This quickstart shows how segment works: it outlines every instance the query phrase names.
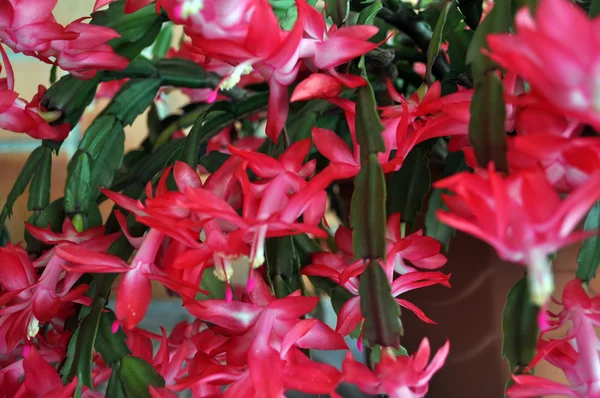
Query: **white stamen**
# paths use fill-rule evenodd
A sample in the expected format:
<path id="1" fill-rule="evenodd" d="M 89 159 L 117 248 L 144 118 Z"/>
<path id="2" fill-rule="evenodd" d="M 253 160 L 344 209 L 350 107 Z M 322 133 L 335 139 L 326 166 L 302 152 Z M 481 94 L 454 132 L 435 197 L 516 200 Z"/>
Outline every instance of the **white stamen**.
<path id="1" fill-rule="evenodd" d="M 204 0 L 185 0 L 181 5 L 180 12 L 181 18 L 185 20 L 194 15 L 200 12 L 204 7 Z"/>
<path id="2" fill-rule="evenodd" d="M 32 316 L 32 318 L 28 325 L 27 330 L 27 339 L 30 340 L 34 338 L 38 333 L 40 329 L 39 326 L 39 320 L 34 316 Z"/>
<path id="3" fill-rule="evenodd" d="M 264 264 L 265 260 L 265 241 L 267 230 L 267 225 L 260 227 L 256 233 L 251 250 L 252 252 L 251 258 L 253 263 L 251 265 L 253 269 L 258 268 Z"/>
<path id="4" fill-rule="evenodd" d="M 214 273 L 217 278 L 221 281 L 225 282 L 229 280 L 233 275 L 233 269 L 229 260 L 224 258 L 219 258 L 217 261 L 217 255 L 215 255 L 215 260 Z"/>
<path id="5" fill-rule="evenodd" d="M 553 276 L 551 268 L 551 264 L 546 253 L 538 249 L 533 249 L 529 252 L 528 271 L 529 271 L 528 280 L 531 299 L 534 304 L 541 306 L 547 302 L 551 295 L 554 289 L 554 285 Z"/>
<path id="6" fill-rule="evenodd" d="M 580 109 L 586 108 L 588 105 L 588 101 L 585 97 L 584 93 L 581 90 L 577 89 L 576 90 L 572 90 L 570 94 L 570 102 L 573 107 Z"/>
<path id="7" fill-rule="evenodd" d="M 235 67 L 232 73 L 224 79 L 221 83 L 219 87 L 222 90 L 229 90 L 233 88 L 241 81 L 241 77 L 248 74 L 252 73 L 253 69 L 251 64 L 247 63 L 242 63 Z"/>

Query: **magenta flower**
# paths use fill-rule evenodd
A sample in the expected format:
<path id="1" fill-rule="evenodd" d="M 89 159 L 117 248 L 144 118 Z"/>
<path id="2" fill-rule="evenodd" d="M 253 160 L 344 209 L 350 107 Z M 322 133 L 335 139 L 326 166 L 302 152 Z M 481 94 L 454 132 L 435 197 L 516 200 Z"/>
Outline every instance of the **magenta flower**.
<path id="1" fill-rule="evenodd" d="M 578 224 L 600 195 L 600 175 L 596 174 L 563 201 L 540 169 L 518 172 L 504 178 L 490 168 L 489 170 L 478 169 L 475 173 L 463 172 L 447 178 L 436 183 L 435 187 L 449 189 L 455 196 L 444 195 L 443 199 L 450 211 L 439 211 L 438 217 L 441 221 L 453 227 L 473 235 L 494 247 L 501 259 L 527 265 L 529 273 L 529 281 L 533 300 L 540 305 L 546 302 L 553 290 L 554 286 L 548 255 L 574 242 L 584 239 L 589 234 L 582 232 L 574 232 Z"/>
<path id="2" fill-rule="evenodd" d="M 416 354 L 412 356 L 396 356 L 390 348 L 381 348 L 381 360 L 374 365 L 373 371 L 363 364 L 354 360 L 349 352 L 343 364 L 343 380 L 358 386 L 360 390 L 368 394 L 386 394 L 391 398 L 421 398 L 426 396 L 429 382 L 435 373 L 443 366 L 449 351 L 449 342 L 439 349 L 429 364 L 430 351 L 429 340 L 424 338 Z"/>
<path id="3" fill-rule="evenodd" d="M 597 82 L 599 71 L 598 62 L 594 57 L 598 44 L 594 37 L 598 19 L 590 20 L 584 10 L 566 0 L 542 0 L 536 8 L 535 17 L 531 15 L 529 8 L 524 6 L 516 15 L 516 34 L 494 34 L 487 37 L 490 50 L 489 56 L 504 68 L 522 77 L 530 83 L 533 96 L 540 96 L 549 107 L 564 115 L 572 117 L 596 127 L 600 126 L 599 94 Z"/>
<path id="4" fill-rule="evenodd" d="M 596 334 L 596 328 L 600 326 L 598 305 L 600 296 L 590 297 L 579 280 L 572 280 L 566 286 L 562 295 L 563 310 L 557 315 L 549 313 L 552 320 L 549 329 L 543 332 L 555 331 L 568 324 L 565 337 L 547 341 L 541 338 L 538 347 L 538 353 L 530 365 L 532 367 L 544 358 L 553 365 L 561 369 L 567 378 L 570 385 L 566 385 L 537 376 L 527 375 L 518 375 L 512 376 L 515 382 L 506 392 L 509 398 L 525 398 L 550 395 L 596 398 L 600 396 L 600 359 L 598 349 L 599 340 Z"/>

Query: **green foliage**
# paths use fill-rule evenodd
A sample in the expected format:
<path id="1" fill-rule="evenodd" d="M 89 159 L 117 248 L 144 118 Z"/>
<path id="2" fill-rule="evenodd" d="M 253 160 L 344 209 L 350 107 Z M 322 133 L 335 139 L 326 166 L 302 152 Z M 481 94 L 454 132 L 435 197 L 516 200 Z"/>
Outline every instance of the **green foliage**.
<path id="1" fill-rule="evenodd" d="M 395 213 L 400 212 L 403 220 L 407 222 L 408 226 L 412 229 L 415 223 L 416 219 L 422 208 L 424 200 L 430 189 L 431 179 L 428 160 L 423 152 L 420 148 L 415 147 L 408 155 L 404 161 L 400 170 L 392 174 L 389 186 L 389 209 L 390 213 Z"/>
<path id="2" fill-rule="evenodd" d="M 527 279 L 526 277 L 517 282 L 509 291 L 507 297 L 503 312 L 502 323 L 503 334 L 502 353 L 503 358 L 507 359 L 512 373 L 520 374 L 525 367 L 529 365 L 535 354 L 539 333 L 538 322 L 537 324 L 538 307 L 531 303 Z"/>
<path id="3" fill-rule="evenodd" d="M 491 161 L 498 170 L 508 171 L 508 165 L 506 156 L 507 146 L 507 141 L 505 129 L 506 108 L 504 102 L 503 96 L 504 92 L 504 86 L 499 76 L 493 72 L 487 72 L 482 81 L 476 87 L 471 103 L 471 116 L 469 124 L 469 140 L 474 149 L 477 160 L 480 166 L 486 168 Z"/>
<path id="4" fill-rule="evenodd" d="M 373 259 L 380 258 L 385 259 L 386 253 L 385 227 L 386 223 L 385 201 L 386 195 L 386 187 L 384 174 L 376 154 L 369 154 L 367 161 L 361 169 L 355 180 L 355 186 L 351 206 L 351 224 L 353 231 L 353 241 L 354 255 L 356 259 Z"/>
<path id="5" fill-rule="evenodd" d="M 600 237 L 596 235 L 585 240 L 582 245 L 577 258 L 578 267 L 576 277 L 585 282 L 590 282 L 596 275 L 596 273 L 600 264 Z M 600 200 L 592 208 L 585 219 L 584 230 L 591 232 L 597 232 L 600 228 Z"/>
<path id="6" fill-rule="evenodd" d="M 361 313 L 364 317 L 363 332 L 364 338 L 372 345 L 390 346 L 399 348 L 400 344 L 400 337 L 402 333 L 402 325 L 400 319 L 400 307 L 391 294 L 391 287 L 386 274 L 384 270 L 378 261 L 372 259 L 361 276 L 359 287 Z"/>

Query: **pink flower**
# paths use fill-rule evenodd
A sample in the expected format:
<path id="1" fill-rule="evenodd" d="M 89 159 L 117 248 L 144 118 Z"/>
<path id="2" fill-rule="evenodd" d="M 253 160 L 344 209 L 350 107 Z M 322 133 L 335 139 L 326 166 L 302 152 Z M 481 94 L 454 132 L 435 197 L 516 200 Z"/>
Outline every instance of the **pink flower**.
<path id="1" fill-rule="evenodd" d="M 106 43 L 111 40 L 121 36 L 111 28 L 83 23 L 84 17 L 71 23 L 65 27 L 65 33 L 70 33 L 77 36 L 75 39 L 67 40 L 53 40 L 50 50 L 38 52 L 41 58 L 45 58 L 56 57 L 55 63 L 64 70 L 69 72 L 74 76 L 83 79 L 90 79 L 96 74 L 97 70 L 120 70 L 125 68 L 129 63 L 128 59 L 116 54 L 112 48 Z"/>
<path id="2" fill-rule="evenodd" d="M 59 247 L 76 247 L 85 248 L 91 252 L 106 251 L 117 235 L 104 235 L 104 227 L 93 228 L 81 234 L 77 233 L 68 218 L 63 225 L 63 233 L 59 234 L 27 224 L 28 231 L 36 238 L 47 244 L 58 245 L 41 255 L 35 262 L 30 261 L 26 252 L 18 246 L 11 246 L 0 249 L 0 259 L 4 268 L 0 282 L 2 289 L 0 300 L 4 306 L 0 311 L 0 353 L 11 353 L 20 341 L 30 340 L 38 335 L 40 326 L 51 324 L 56 330 L 62 330 L 64 320 L 71 315 L 75 303 L 90 304 L 90 299 L 84 296 L 89 286 L 84 284 L 74 287 L 82 273 L 63 272 L 64 261 L 55 254 Z M 36 268 L 45 268 L 39 277 Z"/>
<path id="3" fill-rule="evenodd" d="M 541 134 L 520 136 L 512 138 L 509 142 L 509 165 L 512 170 L 518 170 L 532 168 L 538 166 L 544 169 L 547 179 L 558 191 L 568 193 L 585 184 L 600 168 L 600 144 L 596 138 L 589 137 L 581 138 L 564 138 L 560 136 Z"/>
<path id="4" fill-rule="evenodd" d="M 435 187 L 449 189 L 455 196 L 443 195 L 443 199 L 450 211 L 439 211 L 438 217 L 441 221 L 455 228 L 471 234 L 493 246 L 502 259 L 523 264 L 528 267 L 530 288 L 533 300 L 540 305 L 546 302 L 553 290 L 553 281 L 548 255 L 567 245 L 585 238 L 589 234 L 574 231 L 580 221 L 600 195 L 600 174 L 594 174 L 586 184 L 574 190 L 570 196 L 562 201 L 540 169 L 517 172 L 507 177 L 503 177 L 491 169 L 487 170 L 478 169 L 475 173 L 463 172 L 447 178 L 436 183 Z"/>
<path id="5" fill-rule="evenodd" d="M 562 295 L 562 303 L 564 307 L 558 315 L 548 313 L 553 319 L 550 324 L 550 328 L 544 332 L 555 331 L 568 324 L 568 329 L 564 338 L 552 339 L 548 341 L 541 339 L 538 345 L 538 353 L 530 365 L 532 367 L 543 358 L 563 371 L 569 382 L 569 386 L 536 376 L 524 375 L 513 376 L 515 383 L 506 392 L 509 398 L 525 398 L 550 395 L 556 395 L 577 397 L 596 398 L 600 397 L 600 359 L 598 351 L 598 339 L 595 328 L 599 326 L 598 317 L 600 296 L 590 298 L 579 280 L 572 280 L 566 286 Z"/>
<path id="6" fill-rule="evenodd" d="M 275 300 L 262 278 L 258 278 L 256 287 L 249 295 L 250 302 L 226 302 L 222 300 L 213 300 L 191 303 L 186 306 L 193 314 L 214 324 L 227 334 L 232 336 L 227 343 L 226 356 L 227 365 L 223 365 L 213 359 L 205 357 L 207 353 L 198 353 L 194 359 L 203 359 L 193 364 L 188 377 L 179 380 L 176 390 L 207 384 L 224 385 L 231 384 L 227 389 L 226 396 L 265 397 L 281 397 L 286 390 L 292 389 L 313 394 L 334 394 L 334 390 L 341 380 L 341 372 L 328 365 L 315 363 L 305 356 L 300 349 L 305 348 L 333 350 L 347 348 L 343 338 L 317 319 L 300 319 L 302 315 L 312 310 L 319 300 L 315 297 L 303 297 L 295 293 L 287 297 Z"/>
<path id="7" fill-rule="evenodd" d="M 449 281 L 450 275 L 446 275 L 440 272 L 421 272 L 407 264 L 405 260 L 410 260 L 414 265 L 428 269 L 440 268 L 446 261 L 445 257 L 439 253 L 440 244 L 430 237 L 423 237 L 420 231 L 401 239 L 400 226 L 400 214 L 395 214 L 389 218 L 387 226 L 387 257 L 384 267 L 392 288 L 392 294 L 400 306 L 407 308 L 413 312 L 422 320 L 428 323 L 436 323 L 429 318 L 414 304 L 404 299 L 397 297 L 405 292 L 424 287 L 439 284 L 450 287 Z M 303 268 L 302 272 L 306 275 L 326 277 L 341 285 L 354 296 L 342 306 L 338 314 L 336 330 L 343 335 L 348 335 L 362 322 L 363 318 L 360 310 L 359 283 L 358 277 L 364 270 L 366 266 L 362 260 L 354 261 L 352 246 L 352 232 L 341 226 L 336 233 L 335 240 L 336 244 L 342 253 L 338 254 L 326 252 L 312 254 L 312 264 Z M 401 273 L 398 277 L 394 278 L 394 272 Z"/>
<path id="8" fill-rule="evenodd" d="M 30 103 L 20 98 L 18 94 L 14 90 L 14 75 L 12 67 L 6 53 L 0 43 L 0 53 L 8 77 L 1 80 L 0 89 L 0 128 L 19 133 L 25 133 L 34 138 L 61 141 L 66 138 L 70 130 L 70 125 L 64 124 L 54 126 L 50 126 L 45 118 L 56 119 L 59 115 L 47 111 L 38 103 L 45 92 L 45 88 L 40 85 L 37 93 Z"/>
<path id="9" fill-rule="evenodd" d="M 133 13 L 146 6 L 152 3 L 155 0 L 126 0 L 125 4 L 124 11 L 127 14 Z M 105 6 L 115 1 L 116 0 L 96 0 L 94 7 L 94 12 Z M 161 0 L 157 0 L 157 9 L 158 9 L 160 1 Z"/>
<path id="10" fill-rule="evenodd" d="M 124 273 L 123 279 L 119 283 L 116 302 L 116 316 L 125 329 L 132 329 L 144 318 L 151 300 L 151 280 L 156 280 L 165 286 L 184 295 L 193 295 L 198 289 L 184 281 L 170 279 L 156 264 L 156 257 L 165 236 L 162 232 L 152 229 L 145 236 L 141 244 L 137 240 L 131 242 L 138 250 L 130 264 L 115 256 L 96 252 L 79 246 L 63 247 L 58 247 L 56 252 L 59 257 L 71 263 L 63 266 L 66 270 L 83 273 L 87 272 L 100 273 Z M 137 292 L 133 296 L 131 292 Z"/>
<path id="11" fill-rule="evenodd" d="M 52 12 L 58 0 L 4 0 L 0 6 L 0 41 L 12 49 L 16 52 L 23 52 L 30 55 L 35 52 L 49 50 L 53 40 L 69 40 L 75 38 L 77 34 L 65 32 L 63 26 L 57 23 Z"/>
<path id="12" fill-rule="evenodd" d="M 31 348 L 23 361 L 24 377 L 23 383 L 20 387 L 15 396 L 33 396 L 43 398 L 67 398 L 72 396 L 77 386 L 78 381 L 76 376 L 67 385 L 63 385 L 61 378 L 56 369 L 45 360 L 35 348 Z"/>
<path id="13" fill-rule="evenodd" d="M 424 338 L 415 356 L 396 356 L 390 348 L 381 348 L 381 360 L 374 365 L 373 371 L 363 364 L 354 360 L 349 352 L 343 364 L 343 377 L 344 381 L 354 384 L 364 393 L 376 395 L 386 394 L 391 398 L 421 398 L 426 396 L 429 382 L 435 373 L 443 366 L 449 351 L 449 341 L 444 345 L 435 355 L 429 364 L 430 351 L 429 340 Z"/>
<path id="14" fill-rule="evenodd" d="M 600 128 L 600 111 L 599 107 L 600 89 L 596 82 L 600 75 L 600 65 L 594 57 L 597 52 L 598 44 L 595 38 L 596 26 L 599 19 L 590 20 L 581 8 L 565 0 L 542 0 L 536 8 L 535 19 L 531 14 L 528 7 L 523 7 L 516 15 L 516 31 L 515 35 L 503 34 L 488 35 L 488 41 L 491 58 L 509 71 L 518 74 L 530 83 L 533 94 L 542 98 L 550 106 L 565 115 Z"/>

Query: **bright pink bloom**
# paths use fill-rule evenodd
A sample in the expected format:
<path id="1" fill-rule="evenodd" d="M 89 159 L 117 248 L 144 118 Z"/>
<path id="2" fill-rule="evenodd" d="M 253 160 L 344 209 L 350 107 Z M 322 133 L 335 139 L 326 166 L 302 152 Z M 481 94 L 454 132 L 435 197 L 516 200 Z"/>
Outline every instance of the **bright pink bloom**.
<path id="1" fill-rule="evenodd" d="M 0 7 L 0 41 L 12 49 L 16 52 L 23 52 L 30 55 L 38 51 L 48 51 L 53 40 L 70 40 L 76 38 L 76 34 L 65 32 L 63 26 L 57 23 L 52 12 L 58 0 L 10 0 L 3 1 Z"/>
<path id="2" fill-rule="evenodd" d="M 50 126 L 45 118 L 56 119 L 59 115 L 47 112 L 40 106 L 39 102 L 45 92 L 45 88 L 40 85 L 37 93 L 30 103 L 20 98 L 18 94 L 14 90 L 14 75 L 12 67 L 2 45 L 0 45 L 0 52 L 5 69 L 8 77 L 0 80 L 0 128 L 19 133 L 25 133 L 34 138 L 61 141 L 66 138 L 70 130 L 69 124 L 63 124 L 55 126 Z"/>
<path id="3" fill-rule="evenodd" d="M 362 391 L 368 394 L 379 395 L 386 394 L 391 398 L 424 398 L 428 391 L 428 383 L 436 372 L 443 366 L 449 351 L 449 342 L 439 349 L 429 364 L 430 352 L 429 340 L 424 338 L 416 354 L 412 356 L 396 356 L 390 348 L 381 348 L 381 360 L 374 365 L 373 371 L 363 364 L 354 360 L 349 352 L 343 364 L 343 374 L 344 381 L 354 384 Z"/>
<path id="4" fill-rule="evenodd" d="M 364 79 L 337 74 L 333 68 L 375 48 L 377 44 L 371 43 L 367 40 L 377 32 L 377 27 L 361 25 L 338 29 L 334 28 L 327 32 L 323 16 L 307 4 L 305 0 L 297 0 L 298 18 L 292 30 L 288 32 L 280 28 L 278 21 L 269 3 L 265 0 L 259 0 L 239 2 L 225 1 L 206 1 L 196 14 L 189 11 L 195 2 L 181 0 L 163 5 L 171 18 L 177 22 L 186 24 L 186 32 L 192 39 L 192 43 L 208 56 L 223 60 L 235 65 L 235 69 L 221 82 L 220 88 L 227 89 L 238 83 L 243 75 L 255 69 L 263 76 L 269 85 L 270 89 L 266 133 L 276 143 L 280 133 L 286 122 L 289 104 L 287 88 L 295 80 L 300 67 L 300 60 L 303 59 L 308 66 L 314 69 L 326 69 L 346 84 L 355 87 L 364 83 Z"/>
<path id="5" fill-rule="evenodd" d="M 39 55 L 41 59 L 46 59 L 52 57 L 56 58 L 55 62 L 59 67 L 77 77 L 83 79 L 87 79 L 91 78 L 96 74 L 97 70 L 120 70 L 125 68 L 129 63 L 128 59 L 116 54 L 112 48 L 106 43 L 111 40 L 121 36 L 111 28 L 95 25 L 83 23 L 83 18 L 71 23 L 65 27 L 65 33 L 75 35 L 76 39 L 66 40 L 56 40 L 51 43 L 51 48 L 47 51 L 40 51 Z"/>
<path id="6" fill-rule="evenodd" d="M 342 83 L 337 79 L 325 74 L 318 73 L 314 73 L 298 84 L 295 88 L 290 100 L 292 102 L 306 100 L 314 98 L 321 98 L 338 97 L 341 93 L 343 89 Z"/>
<path id="7" fill-rule="evenodd" d="M 424 287 L 439 284 L 450 287 L 449 281 L 450 275 L 446 275 L 440 272 L 421 272 L 407 264 L 407 260 L 416 266 L 428 269 L 440 268 L 446 261 L 445 257 L 439 253 L 440 244 L 431 238 L 422 236 L 420 231 L 402 239 L 400 229 L 400 214 L 395 214 L 389 218 L 387 226 L 387 256 L 384 268 L 392 287 L 392 293 L 399 305 L 412 311 L 422 320 L 428 323 L 435 323 L 422 312 L 417 306 L 406 300 L 398 297 L 405 292 Z M 312 264 L 303 268 L 302 272 L 306 275 L 326 277 L 341 285 L 355 296 L 345 303 L 339 311 L 336 329 L 342 335 L 350 334 L 362 321 L 363 317 L 360 310 L 360 299 L 358 290 L 359 282 L 358 276 L 363 272 L 366 266 L 362 260 L 354 261 L 352 246 L 352 232 L 344 227 L 339 227 L 335 237 L 335 243 L 342 253 L 338 254 L 326 252 L 312 254 Z M 394 271 L 402 274 L 394 279 Z"/>
<path id="8" fill-rule="evenodd" d="M 23 383 L 15 395 L 17 397 L 63 398 L 68 398 L 72 396 L 77 386 L 77 377 L 74 377 L 67 385 L 63 385 L 61 378 L 56 369 L 45 360 L 35 348 L 31 348 L 23 361 L 24 377 Z"/>
<path id="9" fill-rule="evenodd" d="M 434 185 L 438 188 L 444 188 L 453 192 L 455 196 L 443 195 L 443 199 L 450 211 L 439 211 L 438 217 L 441 221 L 455 228 L 471 234 L 493 246 L 502 259 L 527 265 L 532 298 L 538 305 L 546 302 L 553 290 L 553 281 L 548 255 L 567 245 L 585 238 L 589 234 L 582 232 L 573 232 L 588 210 L 600 196 L 600 175 L 596 174 L 589 178 L 588 183 L 580 187 L 564 200 L 558 195 L 541 170 L 521 171 L 504 178 L 490 168 L 489 170 L 478 169 L 475 173 L 463 172 L 442 180 Z"/>
<path id="10" fill-rule="evenodd" d="M 152 3 L 155 0 L 126 0 L 125 4 L 124 11 L 127 14 L 133 13 L 146 6 Z M 116 0 L 96 0 L 94 7 L 94 12 L 105 6 L 115 1 Z M 160 3 L 160 0 L 156 2 Z M 159 6 L 157 3 L 157 8 Z"/>
<path id="11" fill-rule="evenodd" d="M 533 94 L 541 97 L 551 106 L 563 114 L 600 128 L 600 91 L 597 82 L 600 75 L 600 65 L 595 57 L 599 45 L 595 38 L 599 19 L 590 20 L 583 9 L 566 0 L 542 0 L 536 8 L 534 19 L 528 7 L 523 7 L 516 15 L 516 34 L 498 34 L 487 36 L 491 58 L 509 71 L 518 74 L 530 83 Z"/>
<path id="12" fill-rule="evenodd" d="M 568 329 L 564 338 L 554 339 L 547 341 L 542 338 L 538 347 L 538 353 L 530 365 L 532 367 L 543 358 L 563 371 L 569 382 L 569 386 L 545 379 L 541 377 L 524 375 L 513 376 L 515 383 L 507 391 L 507 396 L 511 398 L 531 398 L 539 396 L 555 395 L 592 398 L 600 398 L 600 358 L 598 350 L 599 341 L 595 329 L 600 325 L 599 321 L 600 295 L 590 298 L 579 280 L 575 279 L 567 284 L 562 295 L 562 302 L 564 309 L 557 315 L 548 313 L 553 319 L 550 323 L 550 328 L 544 332 L 559 330 L 563 325 L 568 325 Z"/>
<path id="13" fill-rule="evenodd" d="M 231 384 L 226 391 L 225 397 L 282 397 L 284 392 L 289 389 L 316 394 L 332 393 L 341 380 L 341 372 L 330 366 L 313 362 L 301 352 L 300 348 L 333 350 L 347 348 L 343 338 L 319 320 L 313 319 L 300 319 L 302 315 L 312 310 L 319 300 L 315 297 L 303 297 L 295 293 L 287 297 L 275 300 L 262 278 L 258 278 L 256 287 L 249 295 L 250 302 L 226 302 L 222 300 L 211 300 L 191 303 L 186 306 L 194 315 L 216 325 L 226 334 L 232 336 L 226 345 L 226 366 L 198 354 L 195 359 L 203 359 L 198 369 L 190 370 L 190 376 L 179 381 L 178 390 L 207 383 L 219 385 Z"/>
<path id="14" fill-rule="evenodd" d="M 72 314 L 75 302 L 89 305 L 89 298 L 83 296 L 88 288 L 85 284 L 74 287 L 82 273 L 63 272 L 64 261 L 54 254 L 59 247 L 79 247 L 94 253 L 106 251 L 117 235 L 104 235 L 104 227 L 94 228 L 78 234 L 68 218 L 63 225 L 63 233 L 59 234 L 27 224 L 28 231 L 42 242 L 56 246 L 42 255 L 34 262 L 30 261 L 25 251 L 16 245 L 0 249 L 0 259 L 4 269 L 0 283 L 3 293 L 0 300 L 4 306 L 0 311 L 0 353 L 11 353 L 21 340 L 30 340 L 38 334 L 40 326 L 50 323 L 58 330 L 62 330 L 62 325 L 65 319 Z M 45 267 L 39 278 L 35 268 Z"/>
<path id="15" fill-rule="evenodd" d="M 132 243 L 138 250 L 130 265 L 116 256 L 96 252 L 82 247 L 57 247 L 57 255 L 72 264 L 63 266 L 66 270 L 78 272 L 109 273 L 124 273 L 123 279 L 119 283 L 116 302 L 116 316 L 125 329 L 132 329 L 142 320 L 145 315 L 151 300 L 151 280 L 157 280 L 165 286 L 184 295 L 193 295 L 198 289 L 184 281 L 171 279 L 157 265 L 156 257 L 163 241 L 165 236 L 162 232 L 152 229 L 146 235 L 141 243 L 132 239 Z M 131 292 L 137 292 L 133 296 Z"/>
<path id="16" fill-rule="evenodd" d="M 545 170 L 547 180 L 559 191 L 568 193 L 587 182 L 600 168 L 600 144 L 596 138 L 587 137 L 583 138 L 565 138 L 557 136 L 537 134 L 537 135 L 518 136 L 510 139 L 508 157 L 511 170 L 517 170 L 531 168 L 539 166 Z"/>

